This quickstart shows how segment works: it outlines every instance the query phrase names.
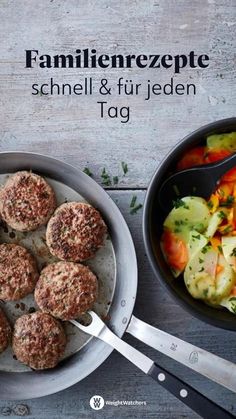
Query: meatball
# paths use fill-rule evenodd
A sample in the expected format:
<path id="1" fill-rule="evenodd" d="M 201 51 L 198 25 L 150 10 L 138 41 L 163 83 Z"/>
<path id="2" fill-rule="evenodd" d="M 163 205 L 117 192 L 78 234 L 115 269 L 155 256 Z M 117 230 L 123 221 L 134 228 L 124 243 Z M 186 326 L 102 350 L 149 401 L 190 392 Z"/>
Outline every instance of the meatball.
<path id="1" fill-rule="evenodd" d="M 70 320 L 76 318 L 91 308 L 97 297 L 98 291 L 98 287 L 97 278 L 87 266 L 70 262 L 58 262 L 49 265 L 42 270 L 40 277 L 35 290 L 35 298 L 36 302 L 42 311 L 47 312 L 54 316 L 63 320 Z"/>
<path id="2" fill-rule="evenodd" d="M 0 194 L 0 213 L 3 220 L 12 228 L 19 231 L 31 231 L 36 229 L 40 226 L 46 224 L 56 207 L 56 200 L 54 192 L 50 185 L 40 176 L 30 172 L 25 171 L 21 171 L 16 173 L 8 179 Z"/>
<path id="3" fill-rule="evenodd" d="M 9 323 L 4 313 L 0 307 L 0 353 L 2 353 L 8 346 L 11 340 L 11 328 Z"/>
<path id="4" fill-rule="evenodd" d="M 46 239 L 50 252 L 55 256 L 62 260 L 77 262 L 78 261 L 84 261 L 94 256 L 97 250 L 103 245 L 107 228 L 99 212 L 89 204 L 74 202 L 62 204 L 55 212 L 51 219 L 49 220 L 46 233 Z"/>
<path id="5" fill-rule="evenodd" d="M 40 312 L 34 312 L 36 313 L 24 315 L 17 319 L 14 327 L 12 344 L 13 352 L 18 360 L 35 370 L 48 369 L 56 366 L 64 353 L 66 344 L 66 336 L 63 328 L 59 321 L 48 314 Z"/>
<path id="6" fill-rule="evenodd" d="M 0 245 L 0 299 L 7 301 L 14 301 L 22 298 L 33 291 L 39 276 L 35 259 L 24 247 L 14 244 L 9 244 L 5 243 Z"/>

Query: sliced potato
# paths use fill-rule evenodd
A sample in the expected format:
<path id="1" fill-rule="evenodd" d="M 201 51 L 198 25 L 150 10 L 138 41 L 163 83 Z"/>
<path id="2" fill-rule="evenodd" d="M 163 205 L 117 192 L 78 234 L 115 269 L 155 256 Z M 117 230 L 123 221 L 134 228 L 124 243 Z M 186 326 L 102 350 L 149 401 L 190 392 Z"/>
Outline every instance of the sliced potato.
<path id="1" fill-rule="evenodd" d="M 230 132 L 232 133 L 219 134 L 215 134 L 207 137 L 207 147 L 210 149 L 226 149 L 233 152 L 236 151 L 236 132 Z"/>
<path id="2" fill-rule="evenodd" d="M 236 297 L 234 296 L 229 297 L 231 296 L 224 298 L 220 303 L 220 305 L 226 308 L 231 312 L 235 314 L 236 314 Z"/>
<path id="3" fill-rule="evenodd" d="M 193 274 L 192 274 L 189 281 L 185 281 L 187 288 L 189 292 L 193 297 L 197 299 L 210 300 L 215 298 L 215 282 L 214 278 L 205 272 L 197 272 Z"/>
<path id="4" fill-rule="evenodd" d="M 228 295 L 235 284 L 236 280 L 236 277 L 234 272 L 227 262 L 223 255 L 220 255 L 217 250 L 210 246 L 207 246 L 198 252 L 189 262 L 185 270 L 184 279 L 187 289 L 194 298 L 202 299 L 214 304 L 219 303 L 222 299 Z M 221 268 L 217 274 L 217 266 Z M 207 252 L 204 251 L 207 247 Z"/>
<path id="5" fill-rule="evenodd" d="M 236 236 L 223 236 L 222 239 L 222 248 L 223 254 L 226 260 L 231 267 L 236 273 Z"/>
<path id="6" fill-rule="evenodd" d="M 188 248 L 188 252 L 189 260 L 193 258 L 197 252 L 198 253 L 208 242 L 208 239 L 203 235 L 198 232 L 199 231 L 194 230 L 192 231 L 190 231 L 189 237 Z"/>
<path id="7" fill-rule="evenodd" d="M 203 232 L 207 227 L 209 222 L 210 216 L 209 209 L 206 202 L 203 198 L 197 197 L 185 197 L 180 200 L 180 204 L 177 208 L 173 208 L 167 217 L 164 222 L 164 226 L 173 232 L 187 243 L 189 240 L 190 231 L 194 229 L 199 232 Z"/>
<path id="8" fill-rule="evenodd" d="M 230 292 L 234 286 L 236 282 L 236 277 L 235 273 L 229 264 L 224 256 L 220 254 L 219 257 L 218 261 L 218 265 L 223 268 L 216 276 L 216 294 L 217 300 L 220 300 L 230 294 Z"/>
<path id="9" fill-rule="evenodd" d="M 214 278 L 215 278 L 218 259 L 219 254 L 217 250 L 212 247 L 211 245 L 206 245 L 208 246 L 205 246 L 197 252 L 195 254 L 189 261 L 186 267 L 184 275 L 184 279 L 187 286 L 187 288 L 190 283 L 193 275 L 204 272 Z"/>
<path id="10" fill-rule="evenodd" d="M 218 260 L 218 251 L 207 245 L 200 249 L 189 261 L 186 267 L 184 274 L 184 278 L 185 284 L 189 292 L 194 298 L 201 299 L 206 299 L 204 300 L 215 298 L 215 278 L 216 268 Z"/>
<path id="11" fill-rule="evenodd" d="M 217 230 L 220 225 L 224 219 L 228 217 L 229 212 L 230 211 L 225 208 L 220 208 L 212 215 L 211 216 L 207 229 L 205 233 L 206 236 L 210 238 L 213 237 Z"/>

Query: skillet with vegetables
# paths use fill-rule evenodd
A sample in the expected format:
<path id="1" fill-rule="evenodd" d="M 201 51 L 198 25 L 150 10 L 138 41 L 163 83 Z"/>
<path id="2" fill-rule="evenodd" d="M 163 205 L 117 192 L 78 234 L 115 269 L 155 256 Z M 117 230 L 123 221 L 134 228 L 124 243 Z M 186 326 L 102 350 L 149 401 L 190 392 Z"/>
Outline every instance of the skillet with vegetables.
<path id="1" fill-rule="evenodd" d="M 173 202 L 173 208 L 164 221 L 161 247 L 165 258 L 176 278 L 182 276 L 187 289 L 193 298 L 199 299 L 216 308 L 224 307 L 236 315 L 236 167 L 229 171 L 220 179 L 214 192 L 208 200 L 195 196 L 188 196 Z M 182 170 L 196 166 L 215 162 L 223 159 L 236 151 L 236 131 L 226 134 L 212 135 L 208 137 L 205 146 L 197 147 L 187 152 L 178 163 L 177 170 Z"/>

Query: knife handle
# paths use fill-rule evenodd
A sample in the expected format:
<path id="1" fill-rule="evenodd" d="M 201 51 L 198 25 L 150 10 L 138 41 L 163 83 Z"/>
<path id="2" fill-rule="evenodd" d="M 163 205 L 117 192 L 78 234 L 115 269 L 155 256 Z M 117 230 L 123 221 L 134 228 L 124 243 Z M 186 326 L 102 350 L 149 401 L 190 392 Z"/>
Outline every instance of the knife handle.
<path id="1" fill-rule="evenodd" d="M 180 400 L 203 417 L 207 419 L 223 419 L 232 418 L 232 415 L 216 404 L 208 399 L 196 390 L 183 382 L 182 380 L 158 366 L 148 357 L 121 339 L 110 330 L 99 317 L 96 313 L 89 311 L 93 321 L 87 326 L 83 325 L 77 321 L 71 320 L 74 325 L 83 331 L 97 337 L 107 343 L 114 348 L 146 374 L 154 379 L 157 383 L 161 385 Z"/>
<path id="2" fill-rule="evenodd" d="M 208 398 L 174 375 L 158 365 L 159 364 L 154 363 L 148 372 L 148 375 L 151 377 L 163 387 L 171 393 L 203 418 L 206 419 L 211 419 L 213 418 L 218 419 L 222 419 L 235 418 L 235 416 L 228 412 L 224 409 L 210 400 Z"/>

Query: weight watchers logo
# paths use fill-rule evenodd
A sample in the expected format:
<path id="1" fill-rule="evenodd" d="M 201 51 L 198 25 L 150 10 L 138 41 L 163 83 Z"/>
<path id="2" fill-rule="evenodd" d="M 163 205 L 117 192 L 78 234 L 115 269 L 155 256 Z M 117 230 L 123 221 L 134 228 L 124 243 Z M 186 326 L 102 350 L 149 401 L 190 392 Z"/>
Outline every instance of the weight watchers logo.
<path id="1" fill-rule="evenodd" d="M 130 400 L 107 400 L 105 401 L 102 396 L 96 395 L 94 395 L 90 400 L 90 407 L 94 410 L 99 410 L 103 408 L 104 406 L 105 405 L 118 407 L 119 406 L 145 406 L 147 405 L 146 401 Z"/>
<path id="2" fill-rule="evenodd" d="M 97 395 L 93 396 L 90 400 L 90 404 L 91 408 L 95 410 L 99 410 L 103 408 L 105 403 L 103 397 L 99 396 L 100 395 Z"/>

